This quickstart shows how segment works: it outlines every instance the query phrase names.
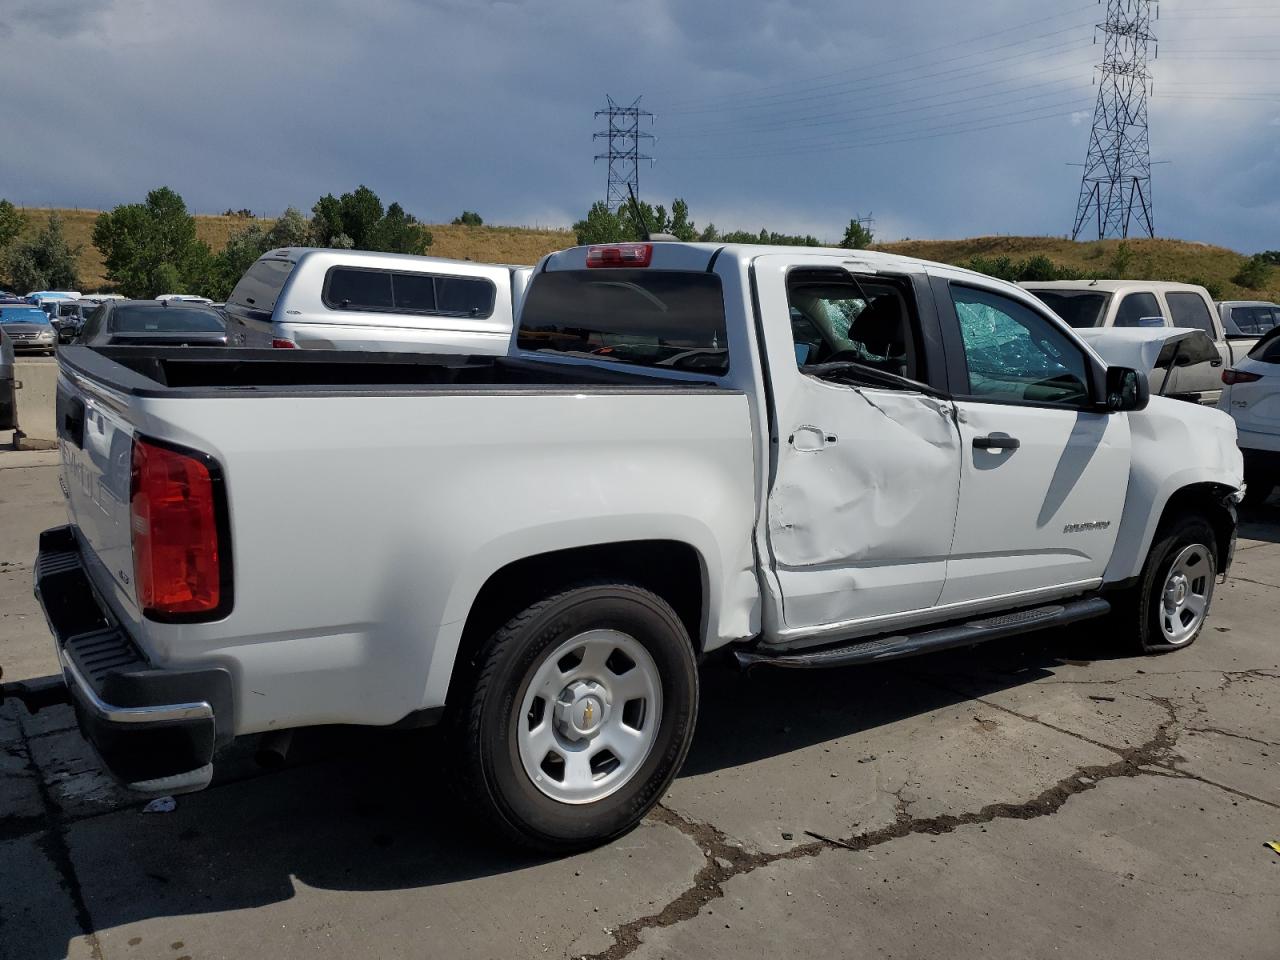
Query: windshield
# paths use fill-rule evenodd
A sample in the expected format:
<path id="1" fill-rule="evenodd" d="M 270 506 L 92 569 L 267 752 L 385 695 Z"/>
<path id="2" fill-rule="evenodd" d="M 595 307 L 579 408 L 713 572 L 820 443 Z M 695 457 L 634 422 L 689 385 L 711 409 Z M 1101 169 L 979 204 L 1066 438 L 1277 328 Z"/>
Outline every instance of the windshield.
<path id="1" fill-rule="evenodd" d="M 113 332 L 134 333 L 159 332 L 222 332 L 223 325 L 218 315 L 210 309 L 195 306 L 177 305 L 162 306 L 138 305 L 115 308 L 111 315 L 111 328 Z"/>
<path id="2" fill-rule="evenodd" d="M 705 272 L 661 271 L 610 268 L 547 272 L 537 275 L 532 283 L 520 319 L 517 343 L 519 349 L 559 353 L 632 364 L 720 374 L 726 373 L 729 363 L 724 302 L 719 276 Z"/>
<path id="3" fill-rule="evenodd" d="M 0 307 L 0 323 L 31 323 L 43 325 L 48 323 L 48 317 L 44 311 L 36 307 Z"/>
<path id="4" fill-rule="evenodd" d="M 1040 299 L 1052 310 L 1073 328 L 1091 328 L 1101 325 L 1111 294 L 1091 291 L 1076 291 L 1029 288 L 1028 291 Z"/>

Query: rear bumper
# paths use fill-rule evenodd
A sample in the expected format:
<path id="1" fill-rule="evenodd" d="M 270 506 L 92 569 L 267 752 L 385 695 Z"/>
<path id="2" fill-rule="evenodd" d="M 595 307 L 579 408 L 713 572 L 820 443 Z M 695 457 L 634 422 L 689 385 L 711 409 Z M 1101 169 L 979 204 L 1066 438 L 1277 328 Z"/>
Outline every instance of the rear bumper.
<path id="1" fill-rule="evenodd" d="M 231 739 L 233 708 L 231 674 L 223 667 L 171 671 L 153 665 L 110 613 L 92 588 L 72 526 L 50 529 L 41 533 L 35 572 L 35 592 L 49 624 L 81 732 L 96 750 L 105 767 L 127 787 L 147 793 L 178 793 L 201 789 L 210 783 L 214 750 Z"/>

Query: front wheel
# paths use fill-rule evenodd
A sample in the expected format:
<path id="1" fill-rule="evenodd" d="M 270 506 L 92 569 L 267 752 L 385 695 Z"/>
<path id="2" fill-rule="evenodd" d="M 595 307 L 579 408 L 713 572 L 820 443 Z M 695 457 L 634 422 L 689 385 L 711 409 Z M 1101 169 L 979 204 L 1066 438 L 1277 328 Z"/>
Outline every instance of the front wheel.
<path id="1" fill-rule="evenodd" d="M 479 809 L 509 837 L 540 850 L 560 853 L 596 845 L 630 830 L 660 798 L 682 765 L 692 737 L 698 703 L 698 680 L 692 644 L 680 619 L 663 599 L 636 584 L 614 583 L 579 585 L 530 606 L 497 631 L 478 651 L 475 678 L 455 733 L 468 788 Z"/>
<path id="2" fill-rule="evenodd" d="M 1114 604 L 1121 627 L 1126 631 L 1136 629 L 1136 645 L 1143 654 L 1167 652 L 1191 646 L 1201 633 L 1210 609 L 1217 572 L 1216 536 L 1209 523 L 1200 517 L 1187 517 L 1158 532 L 1146 562 L 1137 587 Z"/>

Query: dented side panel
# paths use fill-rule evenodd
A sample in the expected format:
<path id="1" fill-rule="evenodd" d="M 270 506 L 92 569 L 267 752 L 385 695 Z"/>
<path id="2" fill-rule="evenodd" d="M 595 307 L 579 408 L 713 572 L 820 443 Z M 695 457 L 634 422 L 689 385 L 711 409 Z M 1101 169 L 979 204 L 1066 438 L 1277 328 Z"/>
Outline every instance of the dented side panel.
<path id="1" fill-rule="evenodd" d="M 778 576 L 783 589 L 785 622 L 790 629 L 934 606 L 942 590 L 956 513 L 960 467 L 959 442 L 949 403 L 917 394 L 844 387 L 804 378 L 787 403 L 776 478 L 769 499 L 769 532 Z"/>

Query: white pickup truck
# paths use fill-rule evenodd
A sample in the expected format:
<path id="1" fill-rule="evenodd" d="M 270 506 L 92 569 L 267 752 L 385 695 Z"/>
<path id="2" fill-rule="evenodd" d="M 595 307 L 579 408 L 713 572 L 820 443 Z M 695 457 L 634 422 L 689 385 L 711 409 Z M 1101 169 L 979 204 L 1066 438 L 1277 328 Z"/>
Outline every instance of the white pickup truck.
<path id="1" fill-rule="evenodd" d="M 68 349 L 59 354 L 58 420 L 71 524 L 42 534 L 35 578 L 83 730 L 112 772 L 139 790 L 173 792 L 205 786 L 218 750 L 234 737 L 320 724 L 448 724 L 474 804 L 514 839 L 558 851 L 600 842 L 631 828 L 663 793 L 684 760 L 698 711 L 698 659 L 729 648 L 741 664 L 813 669 L 879 661 L 1114 614 L 1117 645 L 1148 652 L 1181 649 L 1196 640 L 1232 555 L 1243 470 L 1232 419 L 1217 411 L 1149 397 L 1145 375 L 1107 364 L 1039 301 L 1017 287 L 959 269 L 870 252 L 659 243 L 576 248 L 548 256 L 536 268 L 507 357 L 426 357 L 312 351 Z"/>
<path id="2" fill-rule="evenodd" d="M 1074 329 L 1175 328 L 1200 331 L 1213 342 L 1217 354 L 1192 360 L 1184 353 L 1169 370 L 1150 371 L 1153 388 L 1168 396 L 1211 405 L 1217 404 L 1222 392 L 1224 371 L 1246 356 L 1257 342 L 1258 336 L 1227 329 L 1207 289 L 1200 285 L 1172 282 L 1131 280 L 1081 280 L 1022 283 L 1023 287 L 1043 301 Z"/>

